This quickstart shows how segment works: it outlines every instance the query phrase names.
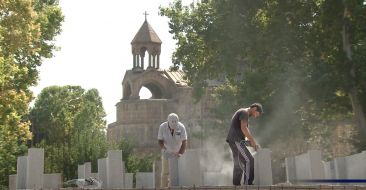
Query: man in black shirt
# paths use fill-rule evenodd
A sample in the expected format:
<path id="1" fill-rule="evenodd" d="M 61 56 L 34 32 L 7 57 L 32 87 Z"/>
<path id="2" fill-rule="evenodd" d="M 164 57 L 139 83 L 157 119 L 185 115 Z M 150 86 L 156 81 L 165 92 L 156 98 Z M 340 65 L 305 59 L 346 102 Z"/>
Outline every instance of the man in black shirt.
<path id="1" fill-rule="evenodd" d="M 244 185 L 252 185 L 254 178 L 254 159 L 246 146 L 247 145 L 253 147 L 255 151 L 259 148 L 249 129 L 249 117 L 258 118 L 263 112 L 262 105 L 259 103 L 254 103 L 247 108 L 241 108 L 235 112 L 232 118 L 231 125 L 226 140 L 229 144 L 232 151 L 234 163 L 233 176 L 233 185 L 237 186 L 241 186 L 241 179 L 244 172 Z M 248 141 L 245 141 L 247 137 Z"/>

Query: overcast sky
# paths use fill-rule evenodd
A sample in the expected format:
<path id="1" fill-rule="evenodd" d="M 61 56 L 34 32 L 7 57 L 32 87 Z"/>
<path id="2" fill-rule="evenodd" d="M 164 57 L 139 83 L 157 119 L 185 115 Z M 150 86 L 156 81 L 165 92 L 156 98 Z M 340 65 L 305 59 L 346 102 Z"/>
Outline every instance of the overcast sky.
<path id="1" fill-rule="evenodd" d="M 163 43 L 162 44 L 160 59 L 160 68 L 164 69 L 168 69 L 171 64 L 171 56 L 175 46 L 175 42 L 169 32 L 168 21 L 166 17 L 159 16 L 159 5 L 168 6 L 172 0 L 60 0 L 60 5 L 65 16 L 65 20 L 62 26 L 62 32 L 57 38 L 56 44 L 61 48 L 52 59 L 46 59 L 40 68 L 40 80 L 37 86 L 32 89 L 36 96 L 40 93 L 43 88 L 53 85 L 79 85 L 85 89 L 97 88 L 103 100 L 103 105 L 107 115 L 106 119 L 108 124 L 114 122 L 116 118 L 116 110 L 115 105 L 122 97 L 122 81 L 125 71 L 131 69 L 133 64 L 133 59 L 131 51 L 131 41 L 145 20 L 144 11 L 148 13 L 147 19 Z M 186 0 L 183 2 L 191 2 L 190 0 Z"/>

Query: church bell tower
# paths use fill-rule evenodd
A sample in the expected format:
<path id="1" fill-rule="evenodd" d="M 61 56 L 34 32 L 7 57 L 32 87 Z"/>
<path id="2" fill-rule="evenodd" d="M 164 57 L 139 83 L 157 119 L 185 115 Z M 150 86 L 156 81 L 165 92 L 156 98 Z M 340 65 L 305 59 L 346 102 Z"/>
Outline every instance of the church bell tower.
<path id="1" fill-rule="evenodd" d="M 154 69 L 158 70 L 160 66 L 160 61 L 159 57 L 161 52 L 161 45 L 162 43 L 160 39 L 156 33 L 148 22 L 146 17 L 147 13 L 145 11 L 145 20 L 143 24 L 133 39 L 131 43 L 132 47 L 133 61 L 133 66 L 132 70 L 136 72 L 141 72 L 145 70 L 145 69 L 145 64 L 149 64 L 147 65 L 146 69 Z M 148 63 L 145 63 L 145 54 L 149 58 L 147 59 Z"/>

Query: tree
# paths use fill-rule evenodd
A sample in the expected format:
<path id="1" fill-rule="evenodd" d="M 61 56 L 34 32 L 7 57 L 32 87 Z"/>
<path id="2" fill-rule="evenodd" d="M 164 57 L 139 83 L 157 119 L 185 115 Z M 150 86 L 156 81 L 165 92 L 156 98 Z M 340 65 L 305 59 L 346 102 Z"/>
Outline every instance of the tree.
<path id="1" fill-rule="evenodd" d="M 295 137 L 297 150 L 293 149 L 296 152 L 300 152 L 322 139 L 329 138 L 329 132 L 335 131 L 335 123 L 341 121 L 347 121 L 353 118 L 359 130 L 356 147 L 363 150 L 366 145 L 364 132 L 366 128 L 364 118 L 365 100 L 359 98 L 365 96 L 365 58 L 365 31 L 366 21 L 364 13 L 366 8 L 363 0 L 351 1 L 341 1 L 321 0 L 317 1 L 303 0 L 261 0 L 257 1 L 243 0 L 226 0 L 220 1 L 206 0 L 183 7 L 181 0 L 175 0 L 169 7 L 161 8 L 161 14 L 170 18 L 169 24 L 173 38 L 177 40 L 177 48 L 173 55 L 174 70 L 181 67 L 190 83 L 198 94 L 202 94 L 206 85 L 206 79 L 222 80 L 223 85 L 217 87 L 214 95 L 218 101 L 218 109 L 213 111 L 225 122 L 229 122 L 229 118 L 238 105 L 248 105 L 253 102 L 258 101 L 265 105 L 266 113 L 258 126 L 268 126 L 264 128 L 253 128 L 256 135 L 260 136 L 264 145 L 287 144 L 287 149 L 291 149 L 288 145 L 292 145 L 290 135 Z M 286 149 L 278 149 L 276 157 L 286 157 Z M 329 143 L 323 143 L 321 148 L 329 150 Z M 219 123 L 222 127 L 229 124 Z M 286 139 L 280 143 L 277 139 Z"/>
<path id="2" fill-rule="evenodd" d="M 60 33 L 61 22 L 63 21 L 63 17 L 57 1 L 32 0 L 17 0 L 13 1 L 7 0 L 2 0 L 0 3 L 0 106 L 0 185 L 8 185 L 8 175 L 16 173 L 16 158 L 25 152 L 26 148 L 26 141 L 32 137 L 29 131 L 30 122 L 24 119 L 23 116 L 28 113 L 28 106 L 32 98 L 32 94 L 29 88 L 37 83 L 38 77 L 37 67 L 41 65 L 43 58 L 50 58 L 55 47 L 53 42 L 56 35 Z"/>
<path id="3" fill-rule="evenodd" d="M 34 106 L 31 110 L 30 116 L 32 123 L 32 132 L 34 133 L 33 144 L 35 146 L 45 148 L 45 171 L 50 173 L 53 172 L 62 172 L 66 181 L 77 177 L 77 166 L 86 162 L 92 162 L 92 167 L 97 168 L 97 160 L 105 155 L 108 148 L 105 131 L 105 112 L 102 104 L 102 100 L 97 90 L 93 89 L 86 91 L 79 86 L 53 86 L 43 89 L 37 98 Z"/>

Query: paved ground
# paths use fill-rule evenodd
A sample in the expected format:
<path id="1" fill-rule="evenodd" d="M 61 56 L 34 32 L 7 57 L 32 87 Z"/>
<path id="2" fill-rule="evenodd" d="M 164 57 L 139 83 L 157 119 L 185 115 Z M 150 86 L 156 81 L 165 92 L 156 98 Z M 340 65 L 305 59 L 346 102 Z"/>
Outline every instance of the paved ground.
<path id="1" fill-rule="evenodd" d="M 223 186 L 191 187 L 183 187 L 161 188 L 143 188 L 127 189 L 130 190 L 366 190 L 366 184 L 364 185 L 354 185 L 350 186 L 332 185 L 315 185 L 307 186 L 291 185 L 287 185 L 259 186 L 242 186 L 238 187 L 232 186 Z M 74 188 L 64 188 L 60 190 L 80 190 L 82 189 Z"/>

